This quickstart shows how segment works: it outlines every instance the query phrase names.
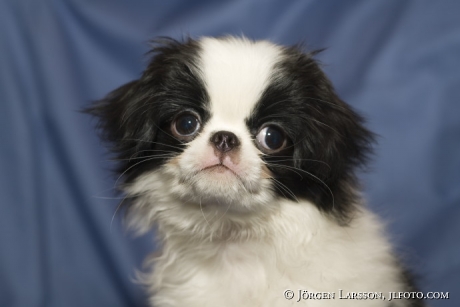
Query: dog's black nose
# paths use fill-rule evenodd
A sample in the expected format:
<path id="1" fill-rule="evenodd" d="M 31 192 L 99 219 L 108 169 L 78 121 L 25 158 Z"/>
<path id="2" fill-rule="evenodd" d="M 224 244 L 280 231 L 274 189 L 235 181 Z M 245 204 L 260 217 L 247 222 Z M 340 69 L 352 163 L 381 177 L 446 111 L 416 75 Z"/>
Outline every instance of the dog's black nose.
<path id="1" fill-rule="evenodd" d="M 240 143 L 237 137 L 234 133 L 227 131 L 219 131 L 217 132 L 211 136 L 210 141 L 214 146 L 216 149 L 224 153 L 232 150 L 240 145 Z"/>

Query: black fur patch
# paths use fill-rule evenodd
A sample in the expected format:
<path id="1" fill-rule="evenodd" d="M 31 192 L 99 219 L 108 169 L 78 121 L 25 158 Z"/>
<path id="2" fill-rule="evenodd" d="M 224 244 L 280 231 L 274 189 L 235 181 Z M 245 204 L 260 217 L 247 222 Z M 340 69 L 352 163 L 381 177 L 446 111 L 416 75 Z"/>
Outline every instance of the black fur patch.
<path id="1" fill-rule="evenodd" d="M 274 184 L 279 195 L 290 199 L 301 198 L 309 199 L 323 211 L 332 213 L 338 217 L 342 222 L 346 222 L 356 197 L 354 190 L 356 183 L 353 169 L 364 164 L 370 151 L 373 135 L 363 125 L 363 119 L 336 95 L 332 85 L 313 58 L 313 54 L 305 54 L 295 47 L 284 49 L 284 59 L 275 66 L 275 73 L 270 84 L 264 92 L 251 117 L 247 119 L 247 125 L 253 133 L 264 123 L 269 122 L 275 123 L 284 129 L 290 140 L 290 145 L 282 152 L 264 157 L 275 177 Z"/>
<path id="2" fill-rule="evenodd" d="M 197 62 L 200 49 L 199 44 L 191 39 L 183 43 L 170 39 L 164 38 L 154 42 L 154 47 L 151 52 L 155 56 L 139 79 L 122 86 L 114 91 L 86 111 L 99 117 L 99 127 L 105 140 L 109 141 L 119 161 L 118 172 L 124 174 L 124 182 L 129 183 L 142 173 L 153 169 L 163 164 L 165 160 L 182 151 L 183 143 L 171 136 L 170 125 L 175 115 L 180 111 L 187 109 L 193 110 L 201 116 L 202 125 L 209 119 L 208 106 L 208 95 L 203 83 L 197 74 L 198 69 Z"/>

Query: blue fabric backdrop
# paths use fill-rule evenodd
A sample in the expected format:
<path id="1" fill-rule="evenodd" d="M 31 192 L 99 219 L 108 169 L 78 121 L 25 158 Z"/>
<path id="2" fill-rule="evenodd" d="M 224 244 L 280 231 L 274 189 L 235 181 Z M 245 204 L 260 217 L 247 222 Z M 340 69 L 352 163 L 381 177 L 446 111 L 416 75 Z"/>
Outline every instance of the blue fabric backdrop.
<path id="1" fill-rule="evenodd" d="M 255 39 L 269 39 L 279 43 L 292 44 L 303 41 L 312 49 L 329 48 L 318 56 L 341 96 L 368 117 L 370 128 L 380 135 L 372 171 L 362 176 L 370 206 L 388 221 L 388 230 L 406 261 L 421 276 L 420 285 L 424 291 L 450 291 L 450 300 L 430 301 L 431 306 L 460 306 L 460 1 L 331 1 L 319 0 L 297 1 L 48 1 L 0 1 L 0 306 L 49 306 L 53 307 L 110 306 L 145 306 L 145 297 L 140 286 L 132 283 L 135 268 L 141 269 L 141 259 L 154 247 L 150 236 L 135 238 L 123 229 L 120 214 L 114 215 L 117 203 L 107 154 L 93 130 L 94 121 L 77 111 L 118 86 L 139 76 L 147 60 L 148 40 L 159 35 L 175 37 L 232 34 L 242 34 Z"/>

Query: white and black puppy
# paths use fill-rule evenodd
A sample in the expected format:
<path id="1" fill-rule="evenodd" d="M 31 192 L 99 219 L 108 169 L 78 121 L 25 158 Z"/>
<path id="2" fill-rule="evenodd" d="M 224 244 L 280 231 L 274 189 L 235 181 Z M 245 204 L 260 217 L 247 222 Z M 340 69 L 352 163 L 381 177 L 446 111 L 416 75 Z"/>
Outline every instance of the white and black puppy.
<path id="1" fill-rule="evenodd" d="M 305 53 L 295 47 L 282 47 L 266 41 L 253 41 L 243 38 L 226 37 L 193 39 L 181 42 L 163 38 L 153 49 L 154 57 L 140 78 L 117 89 L 89 110 L 100 119 L 100 127 L 120 161 L 119 170 L 124 182 L 121 188 L 130 200 L 127 210 L 130 223 L 141 232 L 156 227 L 161 253 L 151 258 L 153 270 L 144 277 L 151 294 L 151 306 L 252 306 L 291 306 L 301 299 L 304 306 L 423 306 L 420 300 L 357 299 L 345 298 L 348 293 L 382 293 L 388 298 L 389 292 L 409 291 L 413 289 L 408 277 L 398 263 L 376 217 L 366 209 L 360 198 L 354 170 L 365 162 L 374 136 L 362 126 L 363 120 L 337 96 L 331 84 L 313 58 L 314 53 Z M 334 292 L 336 298 L 317 300 L 305 293 Z M 284 293 L 289 288 L 294 293 Z"/>

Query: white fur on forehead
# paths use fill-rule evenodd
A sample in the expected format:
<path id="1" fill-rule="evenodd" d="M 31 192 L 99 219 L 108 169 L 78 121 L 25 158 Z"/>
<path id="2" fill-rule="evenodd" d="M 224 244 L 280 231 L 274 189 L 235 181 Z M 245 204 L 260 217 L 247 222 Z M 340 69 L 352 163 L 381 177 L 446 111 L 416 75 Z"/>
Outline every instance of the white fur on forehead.
<path id="1" fill-rule="evenodd" d="M 244 38 L 229 37 L 224 39 L 207 38 L 203 38 L 200 42 L 202 49 L 200 58 L 201 62 L 201 70 L 205 85 L 210 98 L 211 111 L 214 117 L 224 120 L 228 120 L 239 119 L 248 117 L 268 84 L 275 64 L 281 59 L 281 48 L 269 42 L 263 41 L 254 42 Z"/>

